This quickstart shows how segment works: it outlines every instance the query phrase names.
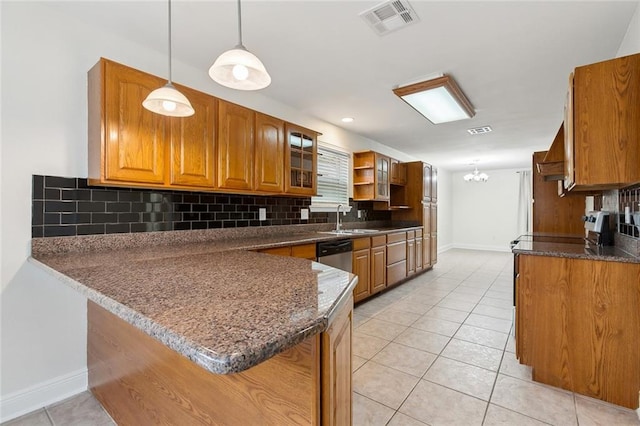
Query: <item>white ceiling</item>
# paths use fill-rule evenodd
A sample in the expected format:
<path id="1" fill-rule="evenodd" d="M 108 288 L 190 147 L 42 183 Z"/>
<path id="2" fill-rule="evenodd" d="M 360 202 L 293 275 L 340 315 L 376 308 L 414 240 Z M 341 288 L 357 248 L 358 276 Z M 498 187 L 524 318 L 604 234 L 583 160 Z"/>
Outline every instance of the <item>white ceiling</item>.
<path id="1" fill-rule="evenodd" d="M 568 75 L 574 67 L 615 57 L 638 2 L 551 1 L 467 2 L 409 0 L 421 22 L 379 37 L 357 14 L 382 2 L 378 1 L 247 1 L 243 3 L 243 44 L 263 61 L 272 77 L 272 83 L 262 94 L 309 114 L 449 170 L 467 170 L 471 161 L 478 160 L 480 169 L 530 167 L 531 152 L 548 148 L 561 122 Z M 236 1 L 177 1 L 173 1 L 173 57 L 206 72 L 216 56 L 237 44 Z M 54 6 L 62 12 L 117 33 L 123 37 L 162 52 L 166 51 L 166 1 L 98 2 L 61 2 Z M 434 125 L 419 115 L 392 93 L 392 88 L 438 72 L 452 75 L 475 107 L 477 114 L 470 120 Z M 490 124 L 494 132 L 471 137 L 466 129 Z M 344 124 L 339 120 L 346 116 L 355 117 L 354 123 Z"/>

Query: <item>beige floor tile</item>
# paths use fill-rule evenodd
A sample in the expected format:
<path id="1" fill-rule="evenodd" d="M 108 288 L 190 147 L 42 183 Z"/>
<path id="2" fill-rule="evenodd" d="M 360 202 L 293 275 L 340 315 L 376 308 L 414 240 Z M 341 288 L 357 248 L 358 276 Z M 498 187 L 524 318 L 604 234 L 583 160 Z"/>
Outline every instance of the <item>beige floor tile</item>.
<path id="1" fill-rule="evenodd" d="M 404 326 L 409 326 L 415 322 L 421 316 L 420 314 L 399 310 L 393 305 L 393 307 L 382 312 L 374 317 L 376 319 L 385 321 L 397 324 Z"/>
<path id="2" fill-rule="evenodd" d="M 475 280 L 470 277 L 470 278 L 462 282 L 461 285 L 467 287 L 474 287 L 479 289 L 483 289 L 484 291 L 488 290 L 491 285 L 492 280 L 478 280 L 480 281 Z"/>
<path id="3" fill-rule="evenodd" d="M 513 309 L 511 308 L 508 309 L 504 308 L 495 307 L 484 305 L 479 304 L 479 305 L 475 307 L 472 313 L 511 321 L 513 316 Z"/>
<path id="4" fill-rule="evenodd" d="M 363 358 L 356 355 L 352 355 L 352 372 L 354 372 L 368 361 L 366 358 Z"/>
<path id="5" fill-rule="evenodd" d="M 399 371 L 383 365 L 370 361 L 365 364 L 357 371 L 353 374 L 353 390 L 358 393 L 384 405 L 395 409 L 399 408 L 404 400 L 418 382 L 419 378 Z"/>
<path id="6" fill-rule="evenodd" d="M 398 411 L 432 426 L 441 426 L 462 425 L 466 426 L 481 425 L 487 403 L 478 399 L 427 381 L 421 380 Z"/>
<path id="7" fill-rule="evenodd" d="M 410 298 L 406 298 L 399 301 L 390 306 L 390 309 L 406 312 L 418 314 L 422 315 L 428 311 L 433 307 L 433 304 L 423 303 L 419 303 L 411 297 Z"/>
<path id="8" fill-rule="evenodd" d="M 465 321 L 465 324 L 478 327 L 492 330 L 504 333 L 509 333 L 512 325 L 512 321 L 475 314 L 471 313 Z"/>
<path id="9" fill-rule="evenodd" d="M 394 413 L 394 410 L 381 404 L 376 402 L 354 392 L 353 397 L 353 404 L 352 408 L 353 422 L 353 426 L 385 426 Z"/>
<path id="10" fill-rule="evenodd" d="M 44 409 L 41 409 L 28 414 L 27 414 L 4 423 L 2 423 L 2 426 L 51 426 L 52 424 L 47 414 Z"/>
<path id="11" fill-rule="evenodd" d="M 502 361 L 500 368 L 500 373 L 506 375 L 524 380 L 532 381 L 532 372 L 531 367 L 524 365 L 520 364 L 516 358 L 514 353 L 509 352 L 505 352 Z"/>
<path id="12" fill-rule="evenodd" d="M 419 421 L 399 412 L 396 412 L 392 419 L 386 426 L 429 426 L 424 423 Z M 355 424 L 354 422 L 354 426 L 358 426 Z"/>
<path id="13" fill-rule="evenodd" d="M 490 403 L 482 426 L 543 426 L 548 424 L 537 420 L 519 413 L 500 407 Z"/>
<path id="14" fill-rule="evenodd" d="M 355 312 L 354 311 L 353 318 L 353 325 L 354 329 L 356 329 L 361 325 L 370 319 L 371 319 L 371 317 L 362 315 Z"/>
<path id="15" fill-rule="evenodd" d="M 412 328 L 418 329 L 444 335 L 450 337 L 454 335 L 460 326 L 460 324 L 456 322 L 453 322 L 442 319 L 426 316 L 424 316 L 419 319 L 413 323 Z"/>
<path id="16" fill-rule="evenodd" d="M 437 304 L 437 306 L 446 308 L 453 309 L 465 312 L 471 312 L 476 305 L 475 303 L 459 301 L 455 300 L 447 299 L 449 300 L 445 299 Z"/>
<path id="17" fill-rule="evenodd" d="M 513 298 L 513 291 L 503 292 L 502 291 L 488 290 L 485 295 L 487 297 L 504 300 L 512 302 Z"/>
<path id="18" fill-rule="evenodd" d="M 635 426 L 640 425 L 640 419 L 635 411 L 596 400 L 579 395 L 575 395 L 578 420 L 580 426 L 606 426 L 610 425 L 623 426 Z"/>
<path id="19" fill-rule="evenodd" d="M 445 336 L 420 330 L 412 328 L 410 328 L 394 339 L 394 342 L 398 343 L 418 349 L 436 354 L 439 354 L 449 342 L 450 338 Z"/>
<path id="20" fill-rule="evenodd" d="M 371 358 L 377 353 L 385 346 L 390 342 L 380 338 L 359 333 L 360 332 L 354 332 L 353 334 L 352 353 L 357 356 L 367 359 Z"/>
<path id="21" fill-rule="evenodd" d="M 374 317 L 362 325 L 357 329 L 359 333 L 381 338 L 387 340 L 392 340 L 408 328 L 402 325 L 380 320 Z"/>
<path id="22" fill-rule="evenodd" d="M 490 397 L 497 373 L 478 367 L 439 356 L 424 376 L 423 379 L 449 388 L 483 400 L 488 401 Z"/>
<path id="23" fill-rule="evenodd" d="M 455 292 L 460 293 L 472 294 L 474 295 L 483 296 L 487 289 L 485 288 L 470 286 L 465 285 L 465 283 L 463 283 L 454 290 Z"/>
<path id="24" fill-rule="evenodd" d="M 576 413 L 573 394 L 557 391 L 549 387 L 499 374 L 491 400 L 493 404 L 518 412 L 541 421 L 556 425 L 576 425 Z"/>
<path id="25" fill-rule="evenodd" d="M 505 309 L 508 309 L 513 307 L 513 299 L 505 300 L 507 299 L 498 299 L 490 297 L 485 296 L 480 300 L 479 304 L 484 305 L 497 307 Z"/>
<path id="26" fill-rule="evenodd" d="M 503 353 L 503 351 L 477 344 L 453 338 L 442 352 L 442 356 L 470 364 L 493 371 L 498 371 Z"/>
<path id="27" fill-rule="evenodd" d="M 463 323 L 469 314 L 468 312 L 461 311 L 453 309 L 446 308 L 435 306 L 424 315 L 430 317 L 438 318 L 459 323 Z"/>
<path id="28" fill-rule="evenodd" d="M 480 301 L 482 297 L 481 295 L 477 295 L 460 292 L 456 289 L 444 298 L 444 300 L 451 300 L 467 302 L 476 304 Z"/>
<path id="29" fill-rule="evenodd" d="M 454 336 L 455 338 L 466 341 L 502 350 L 504 349 L 509 335 L 504 333 L 463 324 Z"/>
<path id="30" fill-rule="evenodd" d="M 100 404 L 88 390 L 79 395 L 46 408 L 54 424 L 59 425 L 90 426 L 99 426 L 116 425 Z"/>
<path id="31" fill-rule="evenodd" d="M 407 346 L 392 342 L 388 345 L 372 358 L 372 361 L 421 378 L 435 360 L 437 355 Z"/>
<path id="32" fill-rule="evenodd" d="M 515 347 L 515 338 L 513 334 L 511 332 L 507 340 L 507 344 L 505 350 L 508 352 L 514 353 L 516 352 Z"/>

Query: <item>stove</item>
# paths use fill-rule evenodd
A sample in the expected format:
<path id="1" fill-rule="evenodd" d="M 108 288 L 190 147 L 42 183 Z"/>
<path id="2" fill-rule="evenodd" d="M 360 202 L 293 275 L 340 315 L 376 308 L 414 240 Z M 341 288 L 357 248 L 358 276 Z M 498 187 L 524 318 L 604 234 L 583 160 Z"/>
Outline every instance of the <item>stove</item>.
<path id="1" fill-rule="evenodd" d="M 585 229 L 588 231 L 586 240 L 588 245 L 593 246 L 613 245 L 614 239 L 610 224 L 611 213 L 607 211 L 591 211 L 585 216 L 583 216 L 584 224 Z"/>

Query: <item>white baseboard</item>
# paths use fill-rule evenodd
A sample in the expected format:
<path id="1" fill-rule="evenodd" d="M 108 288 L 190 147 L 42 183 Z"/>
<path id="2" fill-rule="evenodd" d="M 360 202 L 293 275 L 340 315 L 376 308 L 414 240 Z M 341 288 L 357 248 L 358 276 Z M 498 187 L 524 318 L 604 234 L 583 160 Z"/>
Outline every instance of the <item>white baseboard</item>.
<path id="1" fill-rule="evenodd" d="M 10 420 L 52 404 L 87 390 L 88 386 L 88 380 L 87 369 L 85 368 L 68 374 L 60 376 L 14 393 L 2 396 L 0 403 L 0 423 Z"/>
<path id="2" fill-rule="evenodd" d="M 461 244 L 453 244 L 453 248 L 460 249 L 479 250 L 488 251 L 507 252 L 511 252 L 509 244 L 501 245 L 497 246 L 487 245 Z"/>
<path id="3" fill-rule="evenodd" d="M 446 244 L 448 245 L 440 246 L 439 246 L 437 251 L 439 255 L 440 254 L 443 253 L 454 248 L 454 245 L 452 244 Z"/>

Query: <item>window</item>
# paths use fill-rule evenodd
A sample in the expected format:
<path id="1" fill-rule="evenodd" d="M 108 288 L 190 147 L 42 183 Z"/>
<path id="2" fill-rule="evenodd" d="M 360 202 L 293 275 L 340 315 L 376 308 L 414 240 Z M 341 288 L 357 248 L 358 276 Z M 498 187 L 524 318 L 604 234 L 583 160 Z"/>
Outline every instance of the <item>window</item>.
<path id="1" fill-rule="evenodd" d="M 318 196 L 312 197 L 311 211 L 334 211 L 338 204 L 342 204 L 345 208 L 341 211 L 349 211 L 348 185 L 349 177 L 350 154 L 325 143 L 320 142 L 318 145 L 318 165 L 317 192 Z"/>

